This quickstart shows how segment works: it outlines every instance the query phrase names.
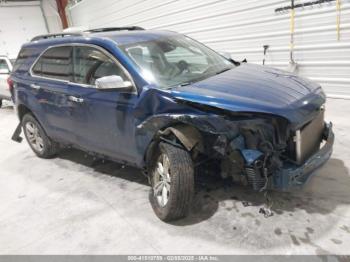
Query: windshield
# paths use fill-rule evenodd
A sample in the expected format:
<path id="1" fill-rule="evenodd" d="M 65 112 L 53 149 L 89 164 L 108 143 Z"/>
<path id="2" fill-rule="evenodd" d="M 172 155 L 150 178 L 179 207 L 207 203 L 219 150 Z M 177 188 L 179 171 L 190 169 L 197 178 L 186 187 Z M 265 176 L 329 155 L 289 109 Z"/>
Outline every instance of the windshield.
<path id="1" fill-rule="evenodd" d="M 165 37 L 149 41 L 139 42 L 119 46 L 124 53 L 142 70 L 142 74 L 149 82 L 156 83 L 161 87 L 166 88 L 180 85 L 184 85 L 199 81 L 232 68 L 233 64 L 220 55 L 201 44 L 185 36 L 178 35 L 176 36 Z"/>

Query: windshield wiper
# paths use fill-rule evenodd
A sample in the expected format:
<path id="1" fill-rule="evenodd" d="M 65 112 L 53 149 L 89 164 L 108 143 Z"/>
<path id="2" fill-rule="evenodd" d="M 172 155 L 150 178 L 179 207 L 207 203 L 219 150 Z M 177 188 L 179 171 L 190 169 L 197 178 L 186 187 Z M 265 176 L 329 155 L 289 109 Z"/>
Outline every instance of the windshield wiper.
<path id="1" fill-rule="evenodd" d="M 172 86 L 173 87 L 180 87 L 187 86 L 200 81 L 205 79 L 211 76 L 201 76 L 201 77 L 194 79 L 191 81 L 185 82 Z M 233 68 L 226 68 L 224 69 L 219 71 L 214 74 L 217 75 L 227 71 Z"/>
<path id="2" fill-rule="evenodd" d="M 181 83 L 177 85 L 175 86 L 177 87 L 181 87 L 189 85 L 190 85 L 194 82 L 190 81 L 192 82 L 187 82 Z"/>
<path id="3" fill-rule="evenodd" d="M 207 76 L 203 77 L 202 75 L 201 77 L 194 79 L 190 81 L 181 83 L 175 86 L 177 87 L 181 87 L 190 85 L 194 83 L 198 82 L 207 78 Z"/>
<path id="4" fill-rule="evenodd" d="M 224 69 L 219 71 L 215 73 L 217 75 L 227 71 L 233 68 L 226 68 Z"/>

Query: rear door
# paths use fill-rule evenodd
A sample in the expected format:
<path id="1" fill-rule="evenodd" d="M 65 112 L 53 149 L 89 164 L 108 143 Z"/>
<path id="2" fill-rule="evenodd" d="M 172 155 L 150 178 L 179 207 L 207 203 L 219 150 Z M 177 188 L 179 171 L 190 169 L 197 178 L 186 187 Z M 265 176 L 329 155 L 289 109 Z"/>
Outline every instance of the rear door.
<path id="1" fill-rule="evenodd" d="M 32 108 L 37 108 L 37 112 L 33 112 L 41 121 L 45 122 L 45 129 L 51 133 L 49 135 L 61 141 L 72 143 L 76 142 L 76 136 L 72 124 L 72 103 L 69 99 L 70 94 L 68 89 L 72 76 L 72 58 L 73 46 L 58 46 L 56 47 L 52 47 L 44 52 L 34 65 L 31 71 L 32 77 L 29 88 L 31 96 L 37 105 L 32 105 Z"/>
<path id="2" fill-rule="evenodd" d="M 128 73 L 119 63 L 116 59 L 105 50 L 96 46 L 74 46 L 73 69 L 74 73 L 72 82 L 69 87 L 70 94 L 74 100 L 71 118 L 72 117 L 74 129 L 77 135 L 77 142 L 85 148 L 90 151 L 101 153 L 118 159 L 132 162 L 133 150 L 135 150 L 132 137 L 134 125 L 133 124 L 133 107 L 138 98 L 136 92 L 122 91 L 115 89 L 102 90 L 96 89 L 95 82 L 97 78 L 113 75 L 118 75 L 125 81 L 133 81 Z"/>

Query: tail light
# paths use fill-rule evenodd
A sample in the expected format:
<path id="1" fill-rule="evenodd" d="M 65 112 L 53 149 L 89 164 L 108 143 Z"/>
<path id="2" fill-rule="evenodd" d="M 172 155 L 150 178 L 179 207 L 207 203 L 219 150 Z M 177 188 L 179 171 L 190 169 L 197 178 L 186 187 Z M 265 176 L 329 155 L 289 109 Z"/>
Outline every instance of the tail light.
<path id="1" fill-rule="evenodd" d="M 8 87 L 11 94 L 12 100 L 15 101 L 14 94 L 14 81 L 9 77 L 8 76 L 7 81 Z"/>
<path id="2" fill-rule="evenodd" d="M 12 93 L 14 85 L 14 84 L 13 80 L 9 77 L 7 78 L 7 82 L 10 92 Z"/>

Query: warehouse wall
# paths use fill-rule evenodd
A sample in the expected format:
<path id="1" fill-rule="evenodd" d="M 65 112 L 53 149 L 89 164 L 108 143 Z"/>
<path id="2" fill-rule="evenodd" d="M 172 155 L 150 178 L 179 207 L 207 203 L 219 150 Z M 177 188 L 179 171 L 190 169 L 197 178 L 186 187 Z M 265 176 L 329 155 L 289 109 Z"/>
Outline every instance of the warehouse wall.
<path id="1" fill-rule="evenodd" d="M 47 24 L 48 29 L 49 33 L 58 33 L 62 32 L 63 27 L 62 26 L 62 22 L 59 14 L 57 8 L 56 0 L 43 0 L 42 2 L 42 6 L 43 12 L 46 18 Z"/>
<path id="2" fill-rule="evenodd" d="M 11 58 L 16 58 L 22 44 L 28 41 L 37 35 L 46 34 L 49 32 L 58 32 L 63 30 L 59 19 L 56 15 L 57 11 L 55 10 L 56 6 L 55 0 L 44 0 L 42 9 L 40 5 L 40 1 L 16 2 L 0 2 L 0 55 L 5 55 Z M 47 19 L 47 24 L 44 20 L 43 10 Z"/>
<path id="3" fill-rule="evenodd" d="M 275 12 L 276 8 L 290 5 L 290 0 L 248 0 L 244 1 L 234 0 L 114 0 L 84 0 L 70 8 L 70 18 L 73 26 L 86 26 L 90 28 L 113 26 L 137 25 L 150 29 L 165 29 L 177 31 L 188 35 L 204 43 L 217 50 L 230 52 L 233 58 L 239 60 L 247 58 L 248 62 L 261 64 L 263 57 L 263 45 L 269 45 L 266 64 L 282 69 L 287 69 L 289 64 L 290 12 Z M 340 41 L 337 40 L 336 23 L 337 10 L 335 1 L 314 6 L 296 9 L 295 26 L 295 59 L 299 66 L 298 73 L 322 84 L 328 95 L 350 96 L 350 0 L 341 0 L 341 20 Z M 310 2 L 305 0 L 295 0 L 296 4 Z"/>

